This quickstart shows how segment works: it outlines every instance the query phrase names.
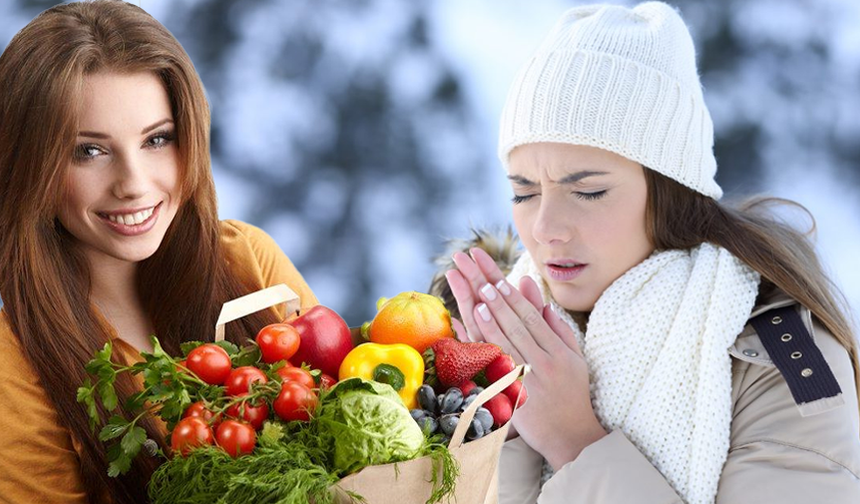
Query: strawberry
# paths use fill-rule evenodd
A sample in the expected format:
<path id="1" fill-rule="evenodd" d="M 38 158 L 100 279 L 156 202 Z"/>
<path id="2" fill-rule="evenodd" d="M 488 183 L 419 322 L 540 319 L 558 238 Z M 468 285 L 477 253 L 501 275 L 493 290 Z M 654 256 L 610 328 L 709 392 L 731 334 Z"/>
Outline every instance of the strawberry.
<path id="1" fill-rule="evenodd" d="M 497 428 L 503 425 L 509 421 L 513 413 L 511 401 L 504 393 L 500 393 L 484 403 L 483 407 L 490 411 L 494 421 L 493 425 Z"/>
<path id="2" fill-rule="evenodd" d="M 528 398 L 528 393 L 521 380 L 516 380 L 502 392 L 507 396 L 512 404 L 516 403 L 515 408 L 519 408 L 525 403 Z"/>
<path id="3" fill-rule="evenodd" d="M 501 353 L 500 347 L 489 343 L 473 342 L 466 343 L 450 338 L 445 338 L 435 342 L 431 347 L 435 356 L 435 373 L 441 383 L 448 386 L 457 386 L 471 379 L 479 372 L 496 359 Z"/>
<path id="4" fill-rule="evenodd" d="M 494 383 L 499 379 L 515 369 L 515 363 L 511 356 L 506 354 L 501 354 L 486 367 L 485 374 L 490 383 Z"/>

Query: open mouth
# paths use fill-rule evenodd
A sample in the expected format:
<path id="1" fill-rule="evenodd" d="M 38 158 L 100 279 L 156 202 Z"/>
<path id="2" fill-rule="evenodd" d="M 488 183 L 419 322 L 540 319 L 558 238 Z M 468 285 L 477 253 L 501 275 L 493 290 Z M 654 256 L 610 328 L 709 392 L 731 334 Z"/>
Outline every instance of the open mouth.
<path id="1" fill-rule="evenodd" d="M 98 212 L 97 215 L 111 228 L 123 234 L 131 234 L 148 230 L 154 222 L 158 215 L 159 211 L 163 201 L 155 206 L 129 213 L 121 214 Z"/>
<path id="2" fill-rule="evenodd" d="M 573 262 L 563 261 L 561 262 L 547 262 L 546 267 L 549 278 L 558 281 L 567 281 L 576 278 L 587 266 L 587 264 Z"/>
<path id="3" fill-rule="evenodd" d="M 571 269 L 584 266 L 586 265 L 579 263 L 547 263 L 547 265 L 554 268 L 567 269 Z"/>

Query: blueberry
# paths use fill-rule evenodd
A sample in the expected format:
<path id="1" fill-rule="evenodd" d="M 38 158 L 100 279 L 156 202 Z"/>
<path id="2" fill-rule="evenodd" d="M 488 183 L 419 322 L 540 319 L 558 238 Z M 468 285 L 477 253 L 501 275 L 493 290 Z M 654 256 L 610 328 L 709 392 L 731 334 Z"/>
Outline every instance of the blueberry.
<path id="1" fill-rule="evenodd" d="M 472 440 L 480 438 L 485 434 L 485 430 L 483 427 L 482 423 L 478 418 L 474 418 L 470 424 L 465 437 L 469 440 Z"/>
<path id="2" fill-rule="evenodd" d="M 451 436 L 454 432 L 459 422 L 459 415 L 455 414 L 446 414 L 440 418 L 439 423 L 442 430 L 446 435 Z"/>
<path id="3" fill-rule="evenodd" d="M 486 433 L 490 431 L 492 427 L 494 420 L 489 410 L 482 407 L 477 409 L 476 413 L 474 418 L 480 421 L 485 432 Z"/>
<path id="4" fill-rule="evenodd" d="M 468 395 L 464 400 L 461 406 L 460 407 L 461 411 L 465 411 L 469 406 L 475 400 L 477 396 L 475 395 Z"/>
<path id="5" fill-rule="evenodd" d="M 426 435 L 432 434 L 437 431 L 439 425 L 436 419 L 430 416 L 424 416 L 417 420 L 419 426 Z"/>
<path id="6" fill-rule="evenodd" d="M 463 402 L 463 396 L 462 392 L 459 388 L 453 387 L 446 391 L 440 404 L 440 413 L 445 414 L 456 412 L 459 409 Z"/>
<path id="7" fill-rule="evenodd" d="M 417 394 L 418 402 L 422 409 L 431 411 L 435 411 L 436 407 L 436 396 L 435 392 L 431 386 L 427 385 L 422 385 L 419 389 Z"/>
<path id="8" fill-rule="evenodd" d="M 467 397 L 474 396 L 475 396 L 483 392 L 484 388 L 479 386 L 477 386 L 468 392 Z"/>

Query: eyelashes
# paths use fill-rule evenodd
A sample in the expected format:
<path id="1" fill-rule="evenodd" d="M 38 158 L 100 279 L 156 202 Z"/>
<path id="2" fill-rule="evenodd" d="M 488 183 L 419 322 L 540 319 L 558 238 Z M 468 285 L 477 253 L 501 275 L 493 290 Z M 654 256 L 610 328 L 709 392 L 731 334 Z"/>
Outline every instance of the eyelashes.
<path id="1" fill-rule="evenodd" d="M 110 152 L 100 145 L 93 143 L 82 143 L 75 146 L 73 157 L 74 161 L 79 162 L 86 162 L 95 158 L 101 155 L 105 155 Z M 156 150 L 164 148 L 174 142 L 176 138 L 174 130 L 160 130 L 149 136 L 143 143 L 142 148 Z"/>
<path id="2" fill-rule="evenodd" d="M 580 192 L 573 192 L 572 194 L 576 196 L 579 199 L 588 201 L 592 201 L 597 200 L 603 198 L 607 194 L 607 190 L 603 190 L 590 193 Z M 525 202 L 531 199 L 537 195 L 514 195 L 512 199 L 512 203 L 518 204 Z"/>
<path id="3" fill-rule="evenodd" d="M 155 133 L 149 137 L 146 141 L 146 145 L 149 145 L 155 148 L 162 148 L 166 146 L 175 140 L 175 132 L 171 130 L 163 130 Z M 157 140 L 161 141 L 158 143 L 153 143 Z"/>

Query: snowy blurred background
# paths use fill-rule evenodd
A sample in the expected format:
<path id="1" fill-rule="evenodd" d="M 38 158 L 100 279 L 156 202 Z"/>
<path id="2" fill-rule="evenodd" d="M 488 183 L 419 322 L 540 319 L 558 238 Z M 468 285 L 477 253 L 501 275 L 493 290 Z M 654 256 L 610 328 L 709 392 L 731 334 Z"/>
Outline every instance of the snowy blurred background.
<path id="1" fill-rule="evenodd" d="M 407 290 L 426 290 L 435 268 L 430 259 L 443 251 L 446 237 L 468 237 L 470 226 L 502 228 L 510 223 L 510 190 L 495 156 L 497 124 L 508 84 L 564 10 L 581 2 L 554 0 L 329 0 L 133 0 L 169 28 L 188 51 L 204 81 L 213 110 L 212 155 L 222 218 L 243 219 L 267 230 L 296 264 L 323 303 L 334 308 L 353 326 L 373 316 L 375 299 Z M 760 192 L 797 200 L 817 218 L 816 242 L 824 261 L 858 315 L 860 303 L 860 65 L 860 3 L 853 0 L 675 0 L 695 39 L 705 95 L 715 123 L 719 181 L 729 198 Z M 0 48 L 39 11 L 59 2 L 47 0 L 0 0 Z"/>

